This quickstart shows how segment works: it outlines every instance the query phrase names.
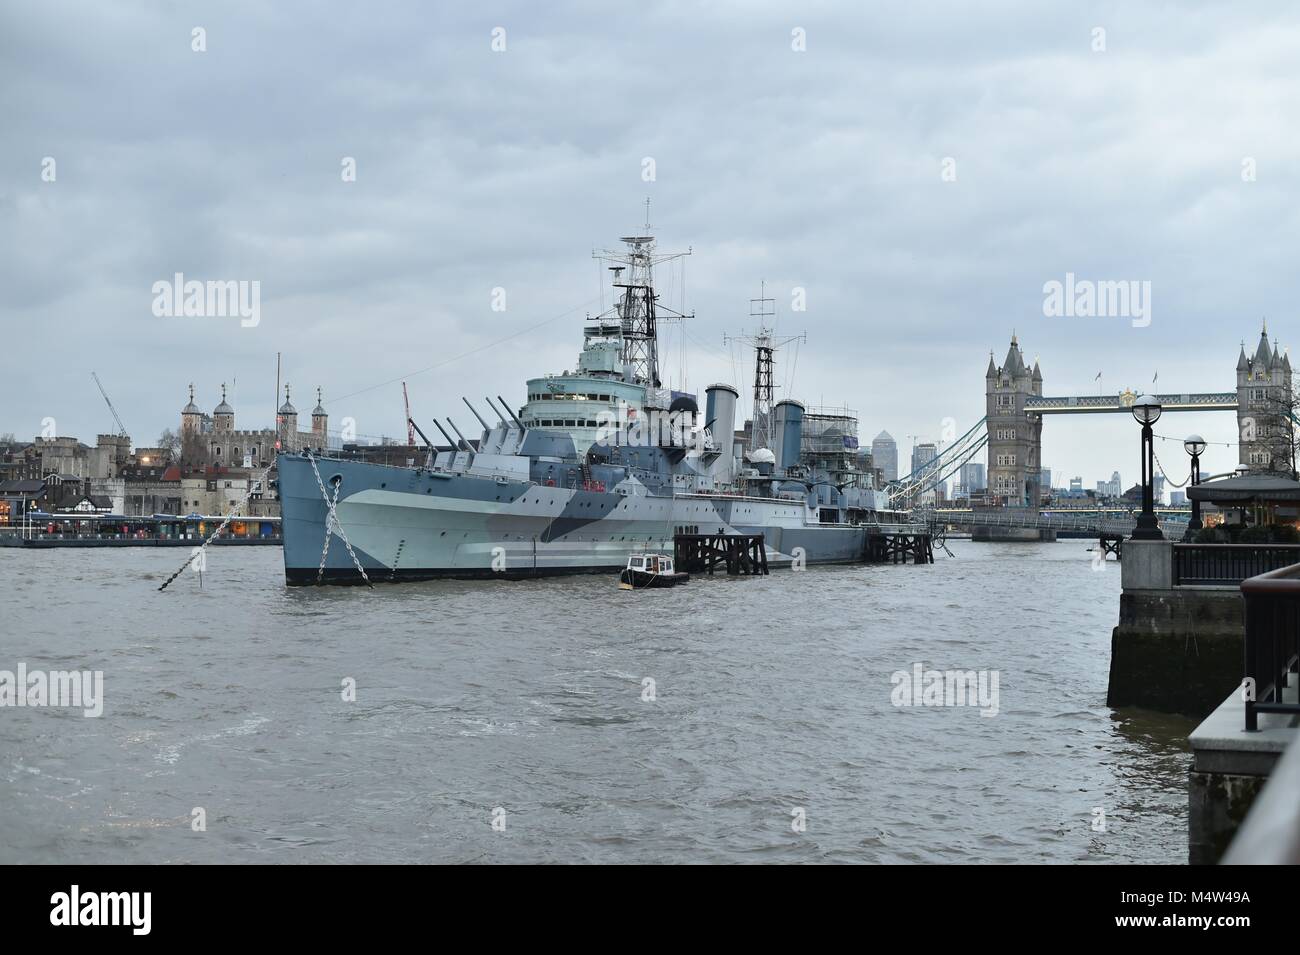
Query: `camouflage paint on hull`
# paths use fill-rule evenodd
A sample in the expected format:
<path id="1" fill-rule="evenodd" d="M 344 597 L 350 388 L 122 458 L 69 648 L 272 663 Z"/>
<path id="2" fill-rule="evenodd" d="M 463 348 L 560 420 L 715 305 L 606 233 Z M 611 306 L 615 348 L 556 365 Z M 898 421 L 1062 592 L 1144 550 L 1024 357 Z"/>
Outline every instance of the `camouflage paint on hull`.
<path id="1" fill-rule="evenodd" d="M 764 534 L 770 566 L 790 565 L 799 548 L 806 563 L 858 561 L 863 555 L 866 530 L 860 526 L 808 524 L 809 513 L 803 502 L 711 495 L 649 496 L 627 485 L 606 492 L 543 486 L 527 482 L 326 458 L 317 462 L 323 482 L 341 478 L 337 515 L 357 557 L 373 581 L 400 581 L 452 578 L 526 577 L 622 571 L 630 554 L 648 551 L 671 552 L 678 527 L 698 528 L 698 533 Z M 278 464 L 286 581 L 291 584 L 315 584 L 325 537 L 327 508 L 310 461 L 303 455 L 281 455 Z M 332 583 L 358 583 L 362 580 L 340 537 L 334 531 L 321 580 Z"/>

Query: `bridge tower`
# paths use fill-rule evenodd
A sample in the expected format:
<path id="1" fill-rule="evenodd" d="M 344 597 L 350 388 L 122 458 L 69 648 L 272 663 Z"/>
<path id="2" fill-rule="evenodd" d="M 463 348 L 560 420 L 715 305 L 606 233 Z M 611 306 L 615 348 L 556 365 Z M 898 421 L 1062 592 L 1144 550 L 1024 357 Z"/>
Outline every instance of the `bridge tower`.
<path id="1" fill-rule="evenodd" d="M 1031 370 L 1026 365 L 1014 332 L 1002 367 L 996 366 L 991 351 L 986 375 L 986 411 L 988 434 L 988 492 L 991 499 L 999 499 L 1007 506 L 1039 507 L 1042 415 L 1024 410 L 1027 397 L 1042 395 L 1042 376 L 1037 360 Z"/>
<path id="2" fill-rule="evenodd" d="M 1247 357 L 1243 342 L 1236 368 L 1238 404 L 1239 464 L 1253 472 L 1282 471 L 1292 470 L 1290 438 L 1294 405 L 1289 357 L 1278 348 L 1275 341 L 1271 348 L 1265 322 L 1253 357 Z"/>

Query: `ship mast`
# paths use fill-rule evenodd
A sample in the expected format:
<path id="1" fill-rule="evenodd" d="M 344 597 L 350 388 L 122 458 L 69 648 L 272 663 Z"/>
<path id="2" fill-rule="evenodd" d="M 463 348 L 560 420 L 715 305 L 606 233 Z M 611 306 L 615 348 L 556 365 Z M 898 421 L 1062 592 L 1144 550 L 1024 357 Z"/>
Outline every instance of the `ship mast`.
<path id="1" fill-rule="evenodd" d="M 647 388 L 646 407 L 655 407 L 660 400 L 658 393 L 662 386 L 659 367 L 658 326 L 661 321 L 674 321 L 693 316 L 677 312 L 659 303 L 654 287 L 654 270 L 657 265 L 690 255 L 691 251 L 663 254 L 656 250 L 655 237 L 650 234 L 649 203 L 647 199 L 646 220 L 642 234 L 620 238 L 627 248 L 622 252 L 607 250 L 593 253 L 593 257 L 608 263 L 613 276 L 613 286 L 616 290 L 613 312 L 620 321 L 622 346 L 620 356 L 624 371 L 624 379 Z"/>
<path id="2" fill-rule="evenodd" d="M 759 298 L 750 300 L 750 317 L 757 320 L 758 331 L 752 336 L 724 336 L 724 343 L 739 341 L 752 344 L 755 349 L 754 399 L 749 449 L 750 453 L 759 449 L 772 449 L 774 440 L 773 431 L 775 388 L 773 377 L 775 352 L 780 347 L 791 342 L 806 340 L 805 332 L 778 342 L 774 340 L 775 322 L 775 299 L 766 297 L 763 281 Z"/>

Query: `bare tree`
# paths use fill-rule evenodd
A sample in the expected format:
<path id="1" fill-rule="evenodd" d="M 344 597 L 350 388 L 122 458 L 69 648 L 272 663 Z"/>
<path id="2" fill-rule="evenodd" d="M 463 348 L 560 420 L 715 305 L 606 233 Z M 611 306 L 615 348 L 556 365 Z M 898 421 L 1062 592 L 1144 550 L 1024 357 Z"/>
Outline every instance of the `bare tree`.
<path id="1" fill-rule="evenodd" d="M 159 437 L 157 446 L 167 452 L 169 460 L 175 461 L 180 453 L 181 449 L 181 438 L 172 429 L 168 428 L 163 430 Z"/>

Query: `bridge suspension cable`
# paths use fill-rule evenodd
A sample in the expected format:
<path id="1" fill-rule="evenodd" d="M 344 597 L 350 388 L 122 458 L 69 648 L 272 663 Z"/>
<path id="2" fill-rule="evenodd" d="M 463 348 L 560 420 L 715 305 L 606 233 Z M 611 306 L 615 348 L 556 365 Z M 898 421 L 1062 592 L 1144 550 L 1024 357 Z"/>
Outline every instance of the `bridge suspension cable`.
<path id="1" fill-rule="evenodd" d="M 929 461 L 898 479 L 888 488 L 890 507 L 903 505 L 941 484 L 954 474 L 978 452 L 987 445 L 988 437 L 985 418 L 981 418 L 973 427 Z"/>

